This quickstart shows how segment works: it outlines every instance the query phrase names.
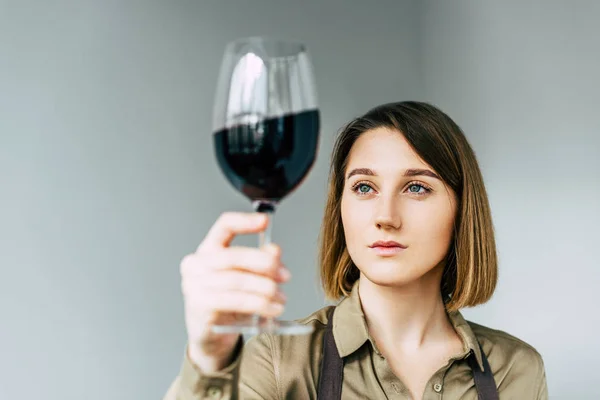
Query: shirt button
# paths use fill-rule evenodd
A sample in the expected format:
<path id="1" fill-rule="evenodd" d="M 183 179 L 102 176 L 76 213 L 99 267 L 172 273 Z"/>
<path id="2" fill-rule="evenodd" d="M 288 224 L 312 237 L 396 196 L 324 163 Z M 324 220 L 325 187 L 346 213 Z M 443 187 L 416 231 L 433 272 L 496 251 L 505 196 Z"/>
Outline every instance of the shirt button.
<path id="1" fill-rule="evenodd" d="M 438 393 L 441 392 L 442 388 L 442 385 L 438 383 L 434 384 L 433 387 L 434 391 Z"/>
<path id="2" fill-rule="evenodd" d="M 220 388 L 216 387 L 209 387 L 206 393 L 209 400 L 210 399 L 220 399 L 222 396 L 222 391 Z"/>

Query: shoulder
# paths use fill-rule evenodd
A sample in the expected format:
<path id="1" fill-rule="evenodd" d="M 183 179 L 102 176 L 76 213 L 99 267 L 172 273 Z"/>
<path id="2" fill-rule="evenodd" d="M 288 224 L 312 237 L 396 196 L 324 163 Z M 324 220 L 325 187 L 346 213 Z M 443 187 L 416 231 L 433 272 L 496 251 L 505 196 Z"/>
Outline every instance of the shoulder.
<path id="1" fill-rule="evenodd" d="M 323 337 L 328 321 L 328 313 L 330 306 L 321 309 L 304 318 L 294 321 L 313 328 L 312 333 L 305 335 L 277 335 L 262 333 L 249 339 L 244 347 L 241 368 L 241 378 L 242 388 L 250 393 L 272 393 L 274 397 L 268 396 L 264 398 L 286 398 L 288 393 L 293 392 L 296 398 L 314 398 L 316 394 L 316 384 L 319 371 Z"/>
<path id="2" fill-rule="evenodd" d="M 323 328 L 327 326 L 328 320 L 328 315 L 331 309 L 336 306 L 327 306 L 322 308 L 303 318 L 297 320 L 295 321 L 299 323 L 305 325 L 311 325 L 318 328 L 319 327 Z"/>
<path id="3" fill-rule="evenodd" d="M 515 359 L 515 358 L 530 362 L 543 363 L 542 358 L 539 352 L 530 344 L 504 331 L 485 326 L 469 321 L 467 321 L 473 332 L 485 350 L 496 352 L 495 356 L 500 356 Z"/>
<path id="4" fill-rule="evenodd" d="M 504 331 L 484 326 L 473 322 L 467 321 L 472 330 L 482 347 L 483 351 L 488 359 L 496 381 L 500 385 L 500 389 L 507 386 L 517 387 L 524 392 L 532 392 L 532 398 L 544 398 L 543 394 L 547 392 L 545 370 L 543 358 L 536 348 L 530 344 Z"/>
<path id="5" fill-rule="evenodd" d="M 300 363 L 309 360 L 314 352 L 320 351 L 322 338 L 328 322 L 328 312 L 334 306 L 328 306 L 318 310 L 303 318 L 293 321 L 303 325 L 312 327 L 312 333 L 305 335 L 277 335 L 266 333 L 262 333 L 250 338 L 244 347 L 244 353 L 253 357 L 260 353 L 264 356 L 267 352 L 273 363 L 277 363 L 284 358 L 281 353 L 281 349 L 285 349 L 285 358 L 286 362 L 296 362 Z"/>
<path id="6" fill-rule="evenodd" d="M 271 352 L 275 352 L 283 347 L 289 348 L 289 346 L 296 347 L 305 348 L 309 346 L 314 346 L 319 343 L 314 339 L 321 338 L 326 328 L 328 321 L 328 312 L 334 306 L 328 306 L 322 308 L 303 318 L 295 320 L 299 324 L 312 327 L 312 333 L 307 335 L 275 335 L 263 333 L 251 338 L 246 345 L 247 349 L 255 347 L 266 349 L 267 347 Z"/>

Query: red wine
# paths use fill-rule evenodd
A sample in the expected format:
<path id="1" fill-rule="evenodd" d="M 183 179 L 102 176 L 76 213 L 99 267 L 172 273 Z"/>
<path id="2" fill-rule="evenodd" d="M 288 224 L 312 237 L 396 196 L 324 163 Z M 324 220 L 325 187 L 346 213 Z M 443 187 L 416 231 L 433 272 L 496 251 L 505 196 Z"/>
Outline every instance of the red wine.
<path id="1" fill-rule="evenodd" d="M 307 174 L 315 161 L 318 146 L 319 126 L 319 110 L 310 110 L 294 114 L 289 114 L 260 121 L 255 124 L 238 125 L 215 132 L 214 141 L 216 156 L 221 169 L 233 186 L 252 200 L 268 200 L 277 202 L 294 190 L 301 182 Z"/>

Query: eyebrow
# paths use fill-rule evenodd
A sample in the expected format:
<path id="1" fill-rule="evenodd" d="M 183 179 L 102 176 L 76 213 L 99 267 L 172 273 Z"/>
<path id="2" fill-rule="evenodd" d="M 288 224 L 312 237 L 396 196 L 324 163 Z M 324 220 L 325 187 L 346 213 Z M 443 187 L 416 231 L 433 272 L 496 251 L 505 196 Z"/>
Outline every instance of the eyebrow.
<path id="1" fill-rule="evenodd" d="M 408 169 L 404 171 L 403 176 L 407 177 L 426 176 L 431 177 L 437 179 L 441 181 L 442 180 L 437 174 L 432 171 L 428 169 Z M 377 176 L 376 172 L 371 169 L 367 168 L 356 168 L 349 172 L 346 179 L 350 179 L 353 175 L 360 175 Z"/>

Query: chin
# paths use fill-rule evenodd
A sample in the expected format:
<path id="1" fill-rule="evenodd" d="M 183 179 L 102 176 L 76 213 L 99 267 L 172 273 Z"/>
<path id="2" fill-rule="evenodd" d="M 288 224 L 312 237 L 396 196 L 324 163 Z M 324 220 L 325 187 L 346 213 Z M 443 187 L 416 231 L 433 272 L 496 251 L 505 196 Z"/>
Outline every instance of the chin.
<path id="1" fill-rule="evenodd" d="M 359 268 L 362 276 L 378 286 L 389 287 L 397 287 L 406 285 L 419 280 L 424 275 L 415 271 L 408 270 L 398 263 L 370 263 L 369 268 Z"/>
<path id="2" fill-rule="evenodd" d="M 363 278 L 367 279 L 372 283 L 378 286 L 391 288 L 395 288 L 405 286 L 411 283 L 416 281 L 415 279 L 411 279 L 406 277 L 394 277 L 384 276 L 386 277 L 376 276 L 374 277 L 363 273 Z"/>

